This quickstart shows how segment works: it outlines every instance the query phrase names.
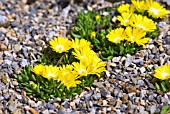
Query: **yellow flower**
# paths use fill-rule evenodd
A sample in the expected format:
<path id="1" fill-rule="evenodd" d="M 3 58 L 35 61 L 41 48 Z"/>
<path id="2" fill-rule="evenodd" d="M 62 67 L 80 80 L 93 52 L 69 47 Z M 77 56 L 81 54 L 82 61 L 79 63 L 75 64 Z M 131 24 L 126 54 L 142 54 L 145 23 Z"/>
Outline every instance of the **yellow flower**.
<path id="1" fill-rule="evenodd" d="M 68 73 L 70 74 L 64 75 L 62 77 L 61 83 L 65 85 L 66 86 L 68 90 L 72 87 L 76 87 L 78 83 L 79 84 L 82 82 L 80 80 L 76 80 L 77 78 L 78 77 L 74 74 L 72 73 Z"/>
<path id="2" fill-rule="evenodd" d="M 127 12 L 125 13 L 129 12 L 130 6 L 129 4 L 123 4 L 118 7 L 118 12 L 120 13 L 124 13 Z"/>
<path id="3" fill-rule="evenodd" d="M 164 8 L 163 9 L 163 5 L 162 7 L 158 2 L 155 2 L 151 0 L 146 0 L 146 7 L 147 5 L 149 15 L 153 17 L 154 18 L 162 18 L 166 17 L 169 13 L 169 11 Z"/>
<path id="4" fill-rule="evenodd" d="M 84 39 L 80 39 L 80 40 L 76 38 L 74 39 L 76 40 L 72 40 L 72 48 L 77 49 L 84 48 L 85 47 L 89 47 L 90 48 L 91 43 L 88 41 Z"/>
<path id="5" fill-rule="evenodd" d="M 158 67 L 155 71 L 154 77 L 159 78 L 157 79 L 165 80 L 170 78 L 170 64 L 166 64 L 166 65 Z"/>
<path id="6" fill-rule="evenodd" d="M 59 74 L 58 81 L 60 81 L 62 85 L 63 83 L 67 88 L 69 91 L 70 87 L 76 87 L 78 83 L 79 84 L 82 82 L 76 79 L 78 79 L 78 75 L 74 72 L 76 71 L 73 71 L 73 66 L 71 65 L 65 65 L 67 66 L 64 65 L 59 67 L 60 71 L 60 76 Z"/>
<path id="7" fill-rule="evenodd" d="M 76 62 L 73 62 L 72 64 L 74 67 L 75 72 L 76 71 L 79 76 L 86 76 L 90 73 L 89 72 L 88 66 L 85 66 L 80 60 L 80 63 Z"/>
<path id="8" fill-rule="evenodd" d="M 130 20 L 131 26 L 135 27 L 140 28 L 147 32 L 151 32 L 155 30 L 156 29 L 156 25 L 155 25 L 153 20 L 150 19 L 145 16 L 134 14 L 130 17 L 132 18 Z"/>
<path id="9" fill-rule="evenodd" d="M 106 67 L 105 69 L 106 63 L 105 62 L 95 61 L 95 60 L 94 58 L 89 66 L 88 66 L 90 70 L 89 74 L 97 74 L 95 75 L 100 76 L 101 73 L 105 71 L 106 71 Z"/>
<path id="10" fill-rule="evenodd" d="M 91 33 L 91 38 L 94 38 L 96 36 L 96 32 L 94 31 L 92 32 Z"/>
<path id="11" fill-rule="evenodd" d="M 90 56 L 88 55 L 91 55 L 92 51 L 90 48 L 91 47 L 83 47 L 85 48 L 75 49 L 74 48 L 74 52 L 71 53 L 76 57 L 74 58 L 76 58 L 81 61 L 82 60 L 86 61 L 89 59 L 86 59 Z"/>
<path id="12" fill-rule="evenodd" d="M 123 28 L 118 28 L 114 30 L 110 30 L 112 31 L 106 36 L 108 39 L 110 41 L 117 44 L 118 43 L 119 43 L 126 38 L 126 35 Z"/>
<path id="13" fill-rule="evenodd" d="M 137 0 L 133 0 L 131 1 L 133 5 L 138 12 L 142 12 L 146 11 L 146 6 L 145 1 Z"/>
<path id="14" fill-rule="evenodd" d="M 132 14 L 126 13 L 122 13 L 121 16 L 117 16 L 117 21 L 118 19 L 121 23 L 119 24 L 126 26 L 128 26 L 130 23 L 129 22 L 131 15 Z"/>
<path id="15" fill-rule="evenodd" d="M 66 64 L 68 65 L 63 65 L 59 67 L 60 73 L 62 75 L 64 75 L 68 74 L 73 71 L 73 66 L 71 65 Z M 63 78 L 61 76 L 57 79 L 60 79 L 57 81 L 61 81 L 60 80 L 61 79 Z"/>
<path id="16" fill-rule="evenodd" d="M 40 65 L 36 65 L 32 70 L 32 72 L 33 72 L 37 75 L 42 75 L 42 74 L 44 67 L 43 65 L 39 64 Z"/>
<path id="17" fill-rule="evenodd" d="M 62 37 L 57 37 L 59 38 L 55 38 L 49 42 L 51 46 L 51 48 L 55 51 L 59 53 L 66 52 L 71 48 L 72 42 L 70 41 L 66 38 Z"/>
<path id="18" fill-rule="evenodd" d="M 48 66 L 44 66 L 44 69 L 41 70 L 43 70 L 42 75 L 43 77 L 49 79 L 49 80 L 52 79 L 57 80 L 58 78 L 59 72 L 59 68 L 55 66 L 50 65 Z"/>
<path id="19" fill-rule="evenodd" d="M 139 28 L 137 28 L 127 27 L 125 31 L 127 35 L 127 39 L 126 40 L 131 42 L 132 43 L 136 42 L 139 46 L 140 45 L 144 46 L 149 40 L 149 38 L 144 38 L 146 34 L 147 33 L 143 30 Z"/>
<path id="20" fill-rule="evenodd" d="M 96 18 L 96 20 L 100 19 L 100 16 L 98 15 L 94 18 Z"/>

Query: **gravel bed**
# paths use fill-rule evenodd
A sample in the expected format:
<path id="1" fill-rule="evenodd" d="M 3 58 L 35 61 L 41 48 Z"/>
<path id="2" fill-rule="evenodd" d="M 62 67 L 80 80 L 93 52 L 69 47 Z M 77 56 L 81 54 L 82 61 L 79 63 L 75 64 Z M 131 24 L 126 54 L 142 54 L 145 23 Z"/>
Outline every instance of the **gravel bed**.
<path id="1" fill-rule="evenodd" d="M 28 98 L 24 90 L 19 87 L 17 80 L 12 77 L 12 74 L 16 73 L 20 73 L 20 70 L 27 65 L 32 65 L 41 57 L 41 52 L 48 42 L 51 39 L 55 36 L 59 36 L 70 37 L 67 33 L 70 28 L 74 23 L 75 17 L 81 10 L 87 11 L 89 9 L 98 9 L 112 5 L 113 0 L 89 0 L 89 2 L 86 0 L 70 0 L 69 2 L 65 0 L 2 0 L 0 2 L 0 114 L 12 114 L 10 113 L 19 114 L 36 114 L 40 113 L 45 114 L 82 114 L 86 113 L 93 114 L 110 114 L 108 113 L 124 114 L 128 113 L 133 114 L 149 114 L 160 113 L 163 106 L 170 105 L 170 92 L 164 93 L 156 91 L 152 82 L 152 78 L 150 70 L 166 63 L 170 63 L 170 34 L 169 27 L 170 29 L 169 17 L 158 24 L 160 30 L 160 34 L 157 38 L 150 40 L 143 50 L 139 51 L 134 55 L 131 55 L 115 57 L 111 60 L 107 62 L 107 68 L 106 75 L 97 80 L 93 83 L 93 87 L 87 88 L 79 95 L 76 96 L 72 99 L 66 99 L 63 103 L 59 97 L 49 102 L 40 101 L 36 102 L 34 98 Z M 161 3 L 169 9 L 170 1 L 162 0 Z M 119 4 L 124 3 L 119 1 L 115 4 Z"/>

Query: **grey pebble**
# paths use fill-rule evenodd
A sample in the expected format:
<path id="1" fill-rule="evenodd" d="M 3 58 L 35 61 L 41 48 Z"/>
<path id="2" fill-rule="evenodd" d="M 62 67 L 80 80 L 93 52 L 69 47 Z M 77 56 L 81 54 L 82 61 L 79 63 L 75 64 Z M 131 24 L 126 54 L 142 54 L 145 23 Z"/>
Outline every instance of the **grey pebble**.
<path id="1" fill-rule="evenodd" d="M 22 61 L 20 63 L 21 66 L 24 67 L 30 64 L 28 63 L 27 59 L 22 59 Z"/>
<path id="2" fill-rule="evenodd" d="M 106 97 L 108 95 L 108 91 L 104 88 L 102 88 L 101 87 L 100 92 L 103 97 Z"/>
<path id="3" fill-rule="evenodd" d="M 9 21 L 7 17 L 2 15 L 0 15 L 0 27 L 7 27 L 9 23 Z"/>
<path id="4" fill-rule="evenodd" d="M 14 103 L 9 104 L 8 109 L 12 112 L 16 110 L 17 106 L 17 105 L 14 101 Z"/>
<path id="5" fill-rule="evenodd" d="M 137 84 L 138 84 L 142 86 L 146 83 L 142 80 L 138 80 Z"/>
<path id="6" fill-rule="evenodd" d="M 132 63 L 133 59 L 134 58 L 130 55 L 128 55 L 125 61 L 125 67 L 127 67 Z"/>

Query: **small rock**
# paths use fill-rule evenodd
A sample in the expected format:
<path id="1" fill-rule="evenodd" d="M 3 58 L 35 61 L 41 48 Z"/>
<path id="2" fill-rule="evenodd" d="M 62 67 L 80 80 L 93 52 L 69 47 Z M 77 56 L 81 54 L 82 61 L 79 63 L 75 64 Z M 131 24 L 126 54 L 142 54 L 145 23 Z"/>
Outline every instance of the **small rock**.
<path id="1" fill-rule="evenodd" d="M 23 67 L 24 67 L 29 64 L 28 63 L 27 59 L 22 59 L 21 63 L 19 64 Z"/>
<path id="2" fill-rule="evenodd" d="M 104 82 L 95 82 L 92 84 L 100 88 L 105 87 L 103 86 Z"/>
<path id="3" fill-rule="evenodd" d="M 127 57 L 125 61 L 125 67 L 128 67 L 132 62 L 133 61 L 133 57 L 131 55 L 127 55 Z"/>
<path id="4" fill-rule="evenodd" d="M 9 105 L 8 109 L 12 112 L 16 110 L 17 106 L 17 104 L 15 103 L 13 103 Z"/>
<path id="5" fill-rule="evenodd" d="M 108 91 L 104 88 L 102 88 L 101 87 L 100 92 L 103 97 L 106 97 L 108 95 Z"/>
<path id="6" fill-rule="evenodd" d="M 138 80 L 137 84 L 141 85 L 142 86 L 145 84 L 143 80 Z"/>
<path id="7" fill-rule="evenodd" d="M 14 50 L 17 51 L 18 51 L 22 48 L 21 47 L 19 44 L 15 44 L 14 46 Z"/>
<path id="8" fill-rule="evenodd" d="M 0 50 L 4 51 L 7 50 L 7 46 L 5 44 L 1 44 L 0 46 Z"/>
<path id="9" fill-rule="evenodd" d="M 145 72 L 146 71 L 145 67 L 143 67 L 139 68 L 139 69 L 141 73 L 141 74 Z"/>
<path id="10" fill-rule="evenodd" d="M 7 17 L 2 15 L 0 15 L 0 27 L 7 27 L 9 25 L 9 21 Z"/>
<path id="11" fill-rule="evenodd" d="M 48 109 L 47 109 L 43 111 L 42 114 L 50 114 Z"/>
<path id="12" fill-rule="evenodd" d="M 113 57 L 112 62 L 120 62 L 121 57 L 120 56 L 118 57 Z"/>
<path id="13" fill-rule="evenodd" d="M 156 105 L 155 107 L 154 105 L 150 107 L 150 114 L 154 114 L 156 110 Z"/>

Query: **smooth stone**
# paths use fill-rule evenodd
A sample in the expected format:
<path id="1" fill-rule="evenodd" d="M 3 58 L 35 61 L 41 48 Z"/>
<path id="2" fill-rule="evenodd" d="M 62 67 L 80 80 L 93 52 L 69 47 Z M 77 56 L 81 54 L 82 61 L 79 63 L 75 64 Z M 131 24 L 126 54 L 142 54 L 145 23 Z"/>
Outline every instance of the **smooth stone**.
<path id="1" fill-rule="evenodd" d="M 154 114 L 157 108 L 157 107 L 153 105 L 153 106 L 150 107 L 150 114 Z"/>
<path id="2" fill-rule="evenodd" d="M 24 67 L 28 65 L 28 63 L 27 59 L 22 59 L 22 61 L 20 63 L 21 66 Z"/>
<path id="3" fill-rule="evenodd" d="M 12 61 L 8 60 L 4 60 L 5 64 L 8 64 L 10 66 L 12 63 Z"/>
<path id="4" fill-rule="evenodd" d="M 143 80 L 138 80 L 137 83 L 138 84 L 142 86 L 145 84 Z"/>
<path id="5" fill-rule="evenodd" d="M 145 72 L 147 70 L 143 67 L 139 68 L 139 69 L 141 73 L 141 74 Z"/>
<path id="6" fill-rule="evenodd" d="M 19 68 L 18 62 L 12 62 L 12 68 L 16 69 Z"/>
<path id="7" fill-rule="evenodd" d="M 64 103 L 64 108 L 69 108 L 69 103 L 67 102 Z"/>
<path id="8" fill-rule="evenodd" d="M 9 23 L 9 21 L 7 17 L 2 15 L 0 15 L 0 27 L 7 27 Z"/>
<path id="9" fill-rule="evenodd" d="M 127 67 L 132 63 L 133 59 L 134 58 L 130 55 L 128 55 L 125 61 L 125 67 Z"/>
<path id="10" fill-rule="evenodd" d="M 6 100 L 10 98 L 10 94 L 4 94 L 3 96 Z"/>
<path id="11" fill-rule="evenodd" d="M 103 97 L 106 97 L 108 94 L 108 90 L 107 92 L 106 88 L 102 88 L 101 87 L 100 92 Z"/>
<path id="12" fill-rule="evenodd" d="M 49 110 L 56 110 L 56 107 L 54 105 L 47 103 L 47 105 L 46 105 Z"/>
<path id="13" fill-rule="evenodd" d="M 22 48 L 21 47 L 19 44 L 15 44 L 14 46 L 14 50 L 17 51 L 18 51 Z"/>
<path id="14" fill-rule="evenodd" d="M 48 109 L 47 109 L 43 111 L 42 114 L 50 114 Z"/>
<path id="15" fill-rule="evenodd" d="M 7 50 L 7 46 L 5 44 L 1 44 L 0 46 L 0 50 L 4 51 Z"/>
<path id="16" fill-rule="evenodd" d="M 12 112 L 16 110 L 17 106 L 17 104 L 15 103 L 11 103 L 8 107 L 8 109 Z"/>
<path id="17" fill-rule="evenodd" d="M 105 87 L 103 86 L 104 82 L 95 82 L 92 84 L 100 88 Z"/>
<path id="18" fill-rule="evenodd" d="M 58 114 L 63 114 L 65 113 L 61 110 L 58 110 Z"/>

